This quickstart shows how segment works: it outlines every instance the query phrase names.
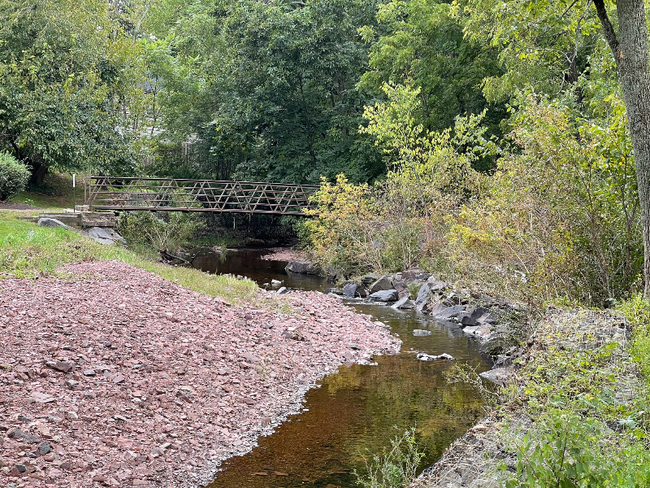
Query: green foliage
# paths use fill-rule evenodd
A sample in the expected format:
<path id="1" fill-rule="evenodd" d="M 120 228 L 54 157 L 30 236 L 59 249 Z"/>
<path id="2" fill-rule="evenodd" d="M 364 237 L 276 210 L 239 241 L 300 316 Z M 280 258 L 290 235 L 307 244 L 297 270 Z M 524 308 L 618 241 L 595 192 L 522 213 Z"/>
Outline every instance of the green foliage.
<path id="1" fill-rule="evenodd" d="M 625 127 L 625 115 L 618 100 L 611 99 L 612 109 L 607 119 L 594 121 L 578 118 L 567 108 L 551 103 L 529 99 L 513 119 L 515 128 L 512 137 L 516 145 L 499 160 L 497 173 L 488 180 L 488 191 L 485 198 L 471 202 L 463 207 L 448 236 L 454 250 L 452 256 L 460 273 L 481 277 L 485 282 L 498 283 L 512 294 L 534 301 L 564 298 L 602 305 L 605 299 L 627 294 L 637 282 L 643 260 L 639 228 L 639 208 L 631 146 Z"/>
<path id="2" fill-rule="evenodd" d="M 121 214 L 118 223 L 118 230 L 129 244 L 133 244 L 156 250 L 168 250 L 175 251 L 187 242 L 202 224 L 198 215 L 194 213 L 171 212 L 163 213 L 156 213 L 144 211 L 137 212 L 125 212 Z"/>
<path id="3" fill-rule="evenodd" d="M 28 162 L 40 178 L 46 168 L 65 170 L 88 168 L 105 171 L 112 167 L 127 172 L 133 161 L 127 132 L 119 129 L 122 103 L 133 96 L 132 80 L 136 73 L 135 50 L 111 21 L 107 3 L 99 0 L 39 0 L 35 2 L 20 1 L 0 1 L 0 77 L 3 81 L 0 87 L 0 146 L 10 149 L 18 159 Z"/>
<path id="4" fill-rule="evenodd" d="M 647 383 L 650 385 L 650 301 L 640 293 L 635 293 L 628 299 L 617 304 L 616 311 L 625 316 L 633 329 L 633 344 L 630 352 L 637 363 Z"/>
<path id="5" fill-rule="evenodd" d="M 522 487 L 533 488 L 560 487 L 636 487 L 647 486 L 650 481 L 650 456 L 640 442 L 630 442 L 622 436 L 614 433 L 603 422 L 571 412 L 553 409 L 538 420 L 533 432 L 526 434 L 517 449 L 518 458 L 516 466 L 517 472 L 506 484 L 507 488 Z"/>
<path id="6" fill-rule="evenodd" d="M 473 41 L 463 35 L 463 19 L 455 18 L 451 3 L 434 0 L 420 0 L 400 1 L 394 0 L 379 5 L 377 13 L 378 27 L 367 26 L 362 29 L 362 34 L 370 45 L 369 68 L 361 77 L 360 88 L 379 95 L 385 82 L 393 85 L 410 83 L 420 89 L 419 97 L 422 102 L 415 116 L 427 129 L 441 131 L 452 126 L 457 115 L 479 114 L 488 107 L 482 93 L 481 85 L 484 78 L 501 74 L 496 61 L 498 50 L 492 47 L 484 47 L 485 43 Z M 493 133 L 498 131 L 498 124 L 506 114 L 502 106 L 492 106 L 485 121 Z"/>
<path id="7" fill-rule="evenodd" d="M 333 177 L 343 170 L 355 182 L 371 179 L 382 172 L 379 157 L 370 140 L 358 133 L 363 105 L 367 101 L 354 88 L 367 65 L 367 47 L 357 35 L 357 28 L 373 22 L 377 3 L 357 0 L 312 0 L 299 4 L 288 1 L 260 2 L 249 0 L 235 3 L 221 2 L 218 11 L 220 17 L 219 34 L 224 46 L 224 58 L 215 89 L 218 109 L 212 124 L 217 136 L 212 151 L 224 158 L 238 161 L 237 177 L 268 180 L 318 183 L 320 176 Z"/>
<path id="8" fill-rule="evenodd" d="M 307 211 L 313 218 L 305 222 L 303 235 L 312 249 L 316 260 L 325 270 L 342 271 L 352 274 L 360 274 L 368 270 L 381 268 L 381 253 L 378 243 L 373 240 L 379 235 L 379 223 L 375 223 L 375 213 L 369 187 L 365 185 L 355 185 L 349 182 L 344 175 L 339 174 L 335 186 L 325 179 L 322 180 L 320 190 L 310 199 L 317 205 L 316 209 Z"/>
<path id="9" fill-rule="evenodd" d="M 0 202 L 4 202 L 10 197 L 22 191 L 26 186 L 29 179 L 30 173 L 24 164 L 20 163 L 12 156 L 6 153 L 0 152 Z"/>
<path id="10" fill-rule="evenodd" d="M 390 449 L 385 448 L 381 454 L 373 454 L 370 462 L 365 459 L 367 473 L 363 477 L 355 471 L 359 485 L 365 488 L 406 488 L 412 483 L 416 476 L 418 467 L 424 455 L 418 448 L 415 436 L 415 427 L 392 439 Z"/>
<path id="11" fill-rule="evenodd" d="M 497 0 L 454 0 L 453 7 L 456 17 L 464 21 L 464 30 L 467 37 L 474 42 L 492 47 L 498 51 L 498 58 L 504 73 L 487 76 L 482 82 L 487 100 L 509 100 L 521 90 L 554 97 L 570 96 L 585 72 L 593 55 L 597 50 L 596 46 L 600 35 L 600 24 L 590 2 L 576 2 L 568 0 L 532 2 L 528 0 L 516 0 L 505 3 Z M 577 93 L 578 101 L 583 96 Z"/>
<path id="12" fill-rule="evenodd" d="M 480 127 L 481 115 L 457 119 L 454 129 L 438 133 L 427 131 L 413 116 L 419 106 L 418 90 L 402 86 L 394 87 L 384 86 L 389 101 L 366 108 L 365 116 L 369 121 L 368 126 L 360 130 L 376 137 L 377 144 L 385 155 L 389 171 L 385 181 L 376 183 L 372 189 L 365 185 L 354 186 L 342 175 L 338 176 L 336 186 L 324 180 L 313 201 L 319 206 L 313 214 L 318 217 L 306 223 L 308 244 L 314 249 L 315 257 L 325 269 L 330 268 L 346 274 L 360 274 L 370 269 L 392 271 L 406 269 L 416 264 L 438 246 L 447 229 L 446 217 L 461 203 L 479 194 L 483 185 L 481 175 L 472 168 L 472 163 L 478 159 L 481 152 L 492 147 L 483 137 L 485 129 Z"/>

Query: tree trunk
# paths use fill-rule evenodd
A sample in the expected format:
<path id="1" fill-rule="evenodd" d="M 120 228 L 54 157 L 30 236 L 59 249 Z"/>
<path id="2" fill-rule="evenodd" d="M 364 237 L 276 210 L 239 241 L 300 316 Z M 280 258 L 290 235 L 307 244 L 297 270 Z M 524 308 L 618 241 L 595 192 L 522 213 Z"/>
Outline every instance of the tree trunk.
<path id="1" fill-rule="evenodd" d="M 640 201 L 644 248 L 644 270 L 645 284 L 644 293 L 646 297 L 650 297 L 650 78 L 648 56 L 648 34 L 643 0 L 618 0 L 616 4 L 619 23 L 619 36 L 617 37 L 607 15 L 603 0 L 593 0 L 606 38 L 615 58 L 627 110 L 628 124 L 634 152 L 638 191 Z"/>
<path id="2" fill-rule="evenodd" d="M 43 183 L 45 175 L 47 174 L 48 170 L 47 166 L 43 164 L 39 163 L 31 163 L 32 169 L 32 173 L 30 178 L 30 182 L 35 185 L 40 185 Z"/>

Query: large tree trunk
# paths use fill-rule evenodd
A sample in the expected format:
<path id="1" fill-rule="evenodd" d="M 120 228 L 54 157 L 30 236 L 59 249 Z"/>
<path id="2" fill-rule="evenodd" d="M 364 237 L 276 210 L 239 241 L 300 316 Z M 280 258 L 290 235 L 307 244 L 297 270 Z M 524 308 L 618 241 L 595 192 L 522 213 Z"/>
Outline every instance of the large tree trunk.
<path id="1" fill-rule="evenodd" d="M 32 169 L 32 173 L 30 179 L 30 183 L 36 185 L 40 185 L 43 183 L 45 176 L 48 172 L 48 168 L 46 165 L 39 163 L 31 163 Z"/>
<path id="2" fill-rule="evenodd" d="M 606 38 L 615 58 L 627 110 L 628 124 L 634 151 L 638 191 L 640 201 L 644 247 L 644 256 L 645 296 L 650 298 L 650 78 L 648 56 L 648 34 L 643 0 L 618 0 L 616 4 L 619 23 L 619 34 L 618 39 L 607 15 L 603 0 L 593 0 Z"/>

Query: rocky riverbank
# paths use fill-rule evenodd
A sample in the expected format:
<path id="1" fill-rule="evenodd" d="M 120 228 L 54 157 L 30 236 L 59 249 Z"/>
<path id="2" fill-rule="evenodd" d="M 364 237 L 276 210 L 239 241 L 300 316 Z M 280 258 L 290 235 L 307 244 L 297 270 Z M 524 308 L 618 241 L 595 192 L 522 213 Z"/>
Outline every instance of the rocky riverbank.
<path id="1" fill-rule="evenodd" d="M 556 360 L 553 355 L 561 350 L 563 358 L 580 357 L 585 362 L 582 366 L 585 372 L 592 368 L 591 375 L 583 378 L 574 376 L 573 388 L 579 392 L 579 382 L 583 381 L 590 394 L 598 395 L 599 384 L 597 377 L 606 378 L 616 405 L 622 413 L 631 405 L 641 383 L 637 366 L 631 359 L 628 350 L 631 328 L 626 319 L 607 312 L 581 310 L 575 311 L 550 310 L 541 321 L 525 346 L 519 350 L 518 364 L 492 370 L 501 372 L 503 382 L 518 386 L 521 395 L 530 385 L 531 374 L 539 376 L 541 370 L 553 380 L 543 387 L 546 395 L 559 394 L 554 389 L 567 373 L 567 364 L 560 366 L 563 370 L 554 371 Z M 502 400 L 502 404 L 450 446 L 439 461 L 425 472 L 412 484 L 410 488 L 494 488 L 505 486 L 506 482 L 517 469 L 517 452 L 521 452 L 527 436 L 528 443 L 543 435 L 545 428 L 537 426 L 537 421 L 547 409 L 562 407 L 562 402 L 546 405 L 536 402 L 537 408 L 526 409 L 527 399 L 511 396 Z M 599 433 L 603 443 L 617 444 L 622 426 L 613 424 Z M 585 404 L 582 409 L 587 416 L 588 408 Z M 572 400 L 581 395 L 570 393 Z"/>
<path id="2" fill-rule="evenodd" d="M 369 274 L 362 278 L 361 283 L 350 281 L 344 282 L 342 288 L 331 288 L 327 291 L 332 295 L 349 299 L 361 299 L 367 302 L 382 303 L 399 310 L 415 310 L 448 327 L 462 329 L 463 333 L 482 342 L 482 352 L 491 357 L 497 366 L 510 362 L 515 351 L 513 341 L 527 321 L 527 312 L 521 306 L 510 301 L 471 293 L 457 288 L 452 285 L 418 269 L 412 269 L 400 273 L 380 276 Z M 500 383 L 500 379 L 490 372 L 484 372 L 484 378 Z M 288 269 L 296 263 L 291 263 L 286 267 Z"/>
<path id="3" fill-rule="evenodd" d="M 150 273 L 118 262 L 96 262 L 67 265 L 68 279 L 0 280 L 0 447 L 0 485 L 5 486 L 127 487 L 136 486 L 195 487 L 210 481 L 222 459 L 251 450 L 258 436 L 269 434 L 286 416 L 299 410 L 305 392 L 320 378 L 347 362 L 369 362 L 374 354 L 398 352 L 400 342 L 385 328 L 343 306 L 336 300 L 319 293 L 293 292 L 283 296 L 260 291 L 257 306 L 236 306 L 186 289 Z"/>

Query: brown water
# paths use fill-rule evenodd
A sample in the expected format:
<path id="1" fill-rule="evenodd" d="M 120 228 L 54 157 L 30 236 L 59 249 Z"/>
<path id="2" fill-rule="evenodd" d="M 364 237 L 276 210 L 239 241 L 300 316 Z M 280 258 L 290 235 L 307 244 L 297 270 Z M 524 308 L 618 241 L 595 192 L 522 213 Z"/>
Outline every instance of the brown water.
<path id="1" fill-rule="evenodd" d="M 390 326 L 392 331 L 404 341 L 400 355 L 376 357 L 376 366 L 340 367 L 339 372 L 322 379 L 320 386 L 307 394 L 304 412 L 293 416 L 271 435 L 259 439 L 259 446 L 247 455 L 226 460 L 210 488 L 350 487 L 357 486 L 353 470 L 364 471 L 364 459 L 390 445 L 390 440 L 416 424 L 418 444 L 426 453 L 421 469 L 435 462 L 452 442 L 463 434 L 482 414 L 482 402 L 478 394 L 466 385 L 448 384 L 443 377 L 443 372 L 452 366 L 453 362 L 424 362 L 417 360 L 413 350 L 434 354 L 448 353 L 461 362 L 468 363 L 482 371 L 488 368 L 479 355 L 478 343 L 464 335 L 457 326 L 437 323 L 413 312 L 398 312 L 386 306 L 351 301 L 347 304 L 361 313 L 368 314 Z M 228 251 L 225 259 L 210 254 L 195 259 L 194 264 L 201 269 L 214 273 L 229 273 L 247 276 L 262 285 L 273 279 L 281 280 L 288 288 L 324 291 L 328 285 L 322 278 L 299 275 L 286 276 L 283 263 L 259 260 L 264 251 Z M 433 333 L 426 337 L 413 337 L 412 329 L 429 329 Z"/>

